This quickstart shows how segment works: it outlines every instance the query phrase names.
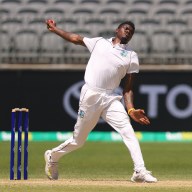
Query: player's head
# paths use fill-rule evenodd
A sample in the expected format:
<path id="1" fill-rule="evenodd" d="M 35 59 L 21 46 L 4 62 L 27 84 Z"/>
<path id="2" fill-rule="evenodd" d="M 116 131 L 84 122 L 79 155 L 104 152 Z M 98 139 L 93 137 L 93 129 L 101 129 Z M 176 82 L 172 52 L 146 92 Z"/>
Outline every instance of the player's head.
<path id="1" fill-rule="evenodd" d="M 126 21 L 124 22 L 120 24 L 119 24 L 118 28 L 122 27 L 124 25 L 130 25 L 133 29 L 133 33 L 135 30 L 135 26 L 133 22 L 131 21 Z"/>
<path id="2" fill-rule="evenodd" d="M 126 22 L 121 23 L 116 30 L 116 37 L 120 39 L 122 44 L 124 44 L 128 43 L 131 39 L 135 31 L 135 26 L 133 22 L 131 21 L 124 21 Z"/>

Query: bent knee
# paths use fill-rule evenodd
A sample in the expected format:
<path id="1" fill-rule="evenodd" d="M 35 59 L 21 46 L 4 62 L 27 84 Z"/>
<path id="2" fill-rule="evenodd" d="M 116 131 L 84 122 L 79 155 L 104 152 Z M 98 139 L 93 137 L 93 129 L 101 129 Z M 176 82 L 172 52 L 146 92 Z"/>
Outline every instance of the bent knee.
<path id="1" fill-rule="evenodd" d="M 84 144 L 86 142 L 82 141 L 76 141 L 72 142 L 72 143 L 75 148 L 81 148 Z"/>

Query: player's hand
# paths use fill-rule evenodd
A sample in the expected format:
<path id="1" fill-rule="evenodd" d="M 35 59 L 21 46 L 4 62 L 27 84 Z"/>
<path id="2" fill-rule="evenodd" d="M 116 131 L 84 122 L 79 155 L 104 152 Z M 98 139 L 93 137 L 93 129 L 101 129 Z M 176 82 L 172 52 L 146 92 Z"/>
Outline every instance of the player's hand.
<path id="1" fill-rule="evenodd" d="M 47 27 L 50 31 L 54 31 L 54 29 L 56 26 L 56 22 L 54 20 L 50 19 L 46 20 Z"/>
<path id="2" fill-rule="evenodd" d="M 145 114 L 144 110 L 140 109 L 136 109 L 136 110 L 131 111 L 130 114 L 129 114 L 132 119 L 137 122 L 143 125 L 149 125 L 150 123 L 149 119 L 148 118 Z"/>

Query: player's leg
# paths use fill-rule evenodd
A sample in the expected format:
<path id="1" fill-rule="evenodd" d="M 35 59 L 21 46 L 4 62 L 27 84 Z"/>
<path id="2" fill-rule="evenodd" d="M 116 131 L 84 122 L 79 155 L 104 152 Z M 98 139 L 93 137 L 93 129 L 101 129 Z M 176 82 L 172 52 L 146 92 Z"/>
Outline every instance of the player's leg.
<path id="1" fill-rule="evenodd" d="M 99 106 L 100 106 L 100 100 L 96 97 L 98 97 L 98 95 L 88 90 L 82 90 L 80 100 L 80 104 L 77 121 L 74 128 L 73 136 L 57 147 L 52 149 L 53 150 L 47 150 L 45 153 L 45 160 L 46 162 L 45 171 L 49 179 L 58 179 L 58 174 L 57 163 L 62 156 L 81 147 L 85 142 L 88 135 L 93 128 L 94 128 L 100 117 L 101 111 L 102 111 Z"/>
<path id="2" fill-rule="evenodd" d="M 87 113 L 84 118 L 83 118 L 78 115 L 77 123 L 75 125 L 73 133 L 73 136 L 57 147 L 52 149 L 51 153 L 53 162 L 54 161 L 57 161 L 64 155 L 81 147 L 82 147 L 85 142 L 87 137 L 90 132 L 95 126 L 99 119 L 100 114 L 98 114 L 96 116 L 96 112 L 93 116 L 92 113 Z M 88 115 L 89 117 L 87 118 L 86 116 Z"/>
<path id="3" fill-rule="evenodd" d="M 73 136 L 57 147 L 51 150 L 53 151 L 51 152 L 53 161 L 57 161 L 64 155 L 82 146 L 85 142 L 88 135 L 93 128 L 94 128 L 100 117 L 102 109 L 101 108 L 101 101 L 100 94 L 92 91 L 85 86 L 82 89 L 80 98 L 78 116 L 77 121 L 74 128 Z"/>
<path id="4" fill-rule="evenodd" d="M 139 182 L 137 181 L 148 182 L 156 182 L 156 178 L 155 178 L 151 175 L 149 171 L 146 170 L 143 158 L 138 140 L 134 132 L 133 128 L 131 124 L 128 116 L 124 108 L 124 107 L 119 100 L 115 100 L 103 111 L 102 116 L 106 121 L 109 124 L 120 134 L 123 140 L 129 151 L 134 164 L 134 174 L 132 178 L 132 181 Z M 140 175 L 135 175 L 137 173 Z"/>
<path id="5" fill-rule="evenodd" d="M 109 106 L 102 114 L 103 119 L 117 131 L 121 136 L 123 140 L 123 141 L 128 149 L 132 158 L 134 165 L 134 170 L 136 170 L 143 169 L 145 165 L 144 166 L 144 162 L 143 157 L 141 152 L 140 147 L 138 140 L 130 123 L 129 117 L 128 116 L 122 104 L 118 100 L 114 100 Z"/>
<path id="6" fill-rule="evenodd" d="M 52 149 L 53 150 L 47 150 L 45 153 L 45 162 L 46 160 L 45 172 L 49 179 L 53 180 L 57 180 L 58 178 L 58 162 L 61 157 L 83 146 L 89 133 L 94 127 L 96 124 L 98 120 L 98 117 L 96 120 L 95 115 L 93 120 L 90 119 L 85 121 L 83 121 L 79 116 L 77 122 L 74 129 L 73 136 L 57 147 Z"/>

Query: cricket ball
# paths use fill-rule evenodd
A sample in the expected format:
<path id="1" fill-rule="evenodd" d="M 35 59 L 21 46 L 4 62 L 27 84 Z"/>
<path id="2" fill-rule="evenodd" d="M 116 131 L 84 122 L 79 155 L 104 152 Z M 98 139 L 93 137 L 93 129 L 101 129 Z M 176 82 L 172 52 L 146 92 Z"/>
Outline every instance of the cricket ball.
<path id="1" fill-rule="evenodd" d="M 50 19 L 48 20 L 47 21 L 47 27 L 50 28 L 52 28 L 48 25 L 51 23 L 55 25 L 56 27 L 56 24 L 54 20 Z"/>

